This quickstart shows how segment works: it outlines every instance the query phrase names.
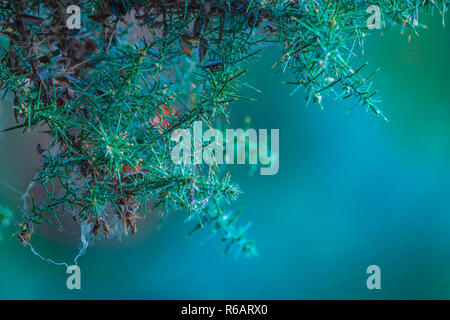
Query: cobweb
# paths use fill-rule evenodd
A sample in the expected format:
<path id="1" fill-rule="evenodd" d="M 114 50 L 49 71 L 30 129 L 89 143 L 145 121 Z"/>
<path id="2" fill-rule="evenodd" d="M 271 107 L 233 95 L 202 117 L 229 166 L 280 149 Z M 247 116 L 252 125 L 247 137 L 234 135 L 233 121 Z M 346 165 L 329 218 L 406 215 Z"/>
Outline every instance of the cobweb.
<path id="1" fill-rule="evenodd" d="M 120 240 L 127 235 L 123 226 L 123 221 L 119 215 L 115 213 L 115 208 L 109 207 L 102 208 L 106 214 L 101 218 L 106 221 L 109 226 L 109 232 L 107 236 L 102 232 L 99 232 L 96 236 L 93 232 L 94 224 L 90 223 L 86 220 L 77 221 L 80 227 L 80 244 L 72 265 L 66 262 L 57 262 L 50 258 L 45 257 L 36 250 L 32 244 L 24 239 L 20 233 L 18 235 L 24 245 L 30 248 L 31 252 L 42 260 L 48 263 L 60 266 L 65 266 L 66 268 L 73 267 L 73 265 L 78 266 L 78 261 L 87 251 L 88 247 L 94 245 L 95 240 L 116 238 L 116 239 Z M 34 182 L 38 176 L 36 174 L 23 193 L 16 188 L 1 180 L 0 183 L 12 191 L 20 195 L 21 205 L 24 213 L 28 212 L 29 208 L 29 201 L 33 188 L 38 185 Z M 74 217 L 76 217 L 78 212 L 75 209 L 70 214 Z"/>

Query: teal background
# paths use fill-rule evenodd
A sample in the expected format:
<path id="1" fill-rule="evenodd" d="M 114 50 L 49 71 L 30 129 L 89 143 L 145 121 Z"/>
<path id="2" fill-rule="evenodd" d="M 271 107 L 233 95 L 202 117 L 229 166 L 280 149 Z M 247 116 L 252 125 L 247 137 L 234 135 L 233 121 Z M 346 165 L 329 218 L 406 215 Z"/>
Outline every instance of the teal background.
<path id="1" fill-rule="evenodd" d="M 242 102 L 232 107 L 232 126 L 241 127 L 248 115 L 254 128 L 280 128 L 280 170 L 277 176 L 248 176 L 249 167 L 233 168 L 234 181 L 239 183 L 244 192 L 232 206 L 246 208 L 240 222 L 254 221 L 248 235 L 257 240 L 260 257 L 248 259 L 221 254 L 223 248 L 217 238 L 200 245 L 206 234 L 201 232 L 186 240 L 186 234 L 192 227 L 183 223 L 184 214 L 173 214 L 159 230 L 156 217 L 151 217 L 139 226 L 138 234 L 123 241 L 99 241 L 81 259 L 82 291 L 67 291 L 65 268 L 48 264 L 40 260 L 10 235 L 15 227 L 10 227 L 0 248 L 0 299 L 67 299 L 288 299 L 381 299 L 450 298 L 450 58 L 450 30 L 442 28 L 440 19 L 427 17 L 428 28 L 410 42 L 396 30 L 370 39 L 363 59 L 370 61 L 370 70 L 383 67 L 374 80 L 383 100 L 382 106 L 389 123 L 359 109 L 349 111 L 350 104 L 326 99 L 324 111 L 315 105 L 305 106 L 302 92 L 289 96 L 291 88 L 280 83 L 290 75 L 273 74 L 272 66 L 278 50 L 268 50 L 248 74 L 248 81 L 264 93 L 244 92 L 258 99 L 258 103 Z M 33 170 L 39 163 L 34 147 L 43 139 L 35 135 L 21 137 L 19 133 L 0 134 L 0 180 L 23 191 L 34 175 Z M 33 238 L 33 245 L 41 254 L 58 261 L 72 261 L 78 244 L 77 235 L 60 235 L 50 230 L 39 230 Z M 381 291 L 366 289 L 366 268 L 373 264 L 381 266 Z M 14 207 L 17 195 L 0 184 L 0 201 Z M 2 109 L 2 126 L 11 124 L 11 108 Z"/>

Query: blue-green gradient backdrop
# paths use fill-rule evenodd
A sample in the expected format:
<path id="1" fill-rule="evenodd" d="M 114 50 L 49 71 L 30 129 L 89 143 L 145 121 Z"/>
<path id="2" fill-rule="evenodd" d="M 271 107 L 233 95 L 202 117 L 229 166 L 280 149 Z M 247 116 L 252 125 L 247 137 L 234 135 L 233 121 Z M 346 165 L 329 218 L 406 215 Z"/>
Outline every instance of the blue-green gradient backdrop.
<path id="1" fill-rule="evenodd" d="M 349 104 L 327 99 L 324 111 L 315 106 L 305 106 L 302 92 L 289 96 L 291 88 L 280 83 L 290 75 L 273 74 L 272 66 L 278 50 L 269 50 L 251 70 L 247 78 L 262 94 L 246 91 L 259 102 L 242 102 L 232 107 L 232 127 L 241 127 L 248 115 L 254 128 L 280 128 L 280 170 L 277 176 L 248 176 L 248 167 L 233 168 L 233 176 L 244 192 L 232 206 L 245 208 L 241 222 L 254 221 L 248 235 L 257 240 L 260 256 L 249 260 L 221 254 L 223 248 L 217 238 L 200 245 L 206 234 L 201 232 L 186 240 L 186 235 L 191 226 L 183 224 L 184 215 L 172 215 L 159 230 L 156 217 L 151 217 L 141 225 L 138 234 L 123 241 L 98 241 L 80 261 L 82 273 L 82 291 L 67 291 L 65 268 L 48 264 L 40 260 L 9 235 L 13 232 L 13 225 L 8 229 L 5 241 L 0 246 L 0 298 L 56 298 L 220 299 L 269 299 L 338 298 L 342 299 L 417 298 L 450 298 L 450 29 L 443 29 L 439 17 L 427 17 L 428 28 L 410 42 L 396 30 L 370 39 L 364 59 L 370 61 L 369 69 L 383 68 L 375 78 L 389 123 L 358 109 L 349 111 Z M 8 133 L 0 136 L 0 179 L 21 190 L 25 189 L 38 163 L 34 150 L 40 137 Z M 33 238 L 33 245 L 44 255 L 59 261 L 72 261 L 78 244 L 76 235 L 58 235 L 54 232 L 39 230 Z M 382 275 L 382 290 L 369 291 L 366 287 L 366 267 L 372 264 L 380 265 Z M 14 207 L 17 195 L 0 185 L 0 200 Z M 2 113 L 3 125 L 10 123 L 11 111 L 4 106 Z"/>

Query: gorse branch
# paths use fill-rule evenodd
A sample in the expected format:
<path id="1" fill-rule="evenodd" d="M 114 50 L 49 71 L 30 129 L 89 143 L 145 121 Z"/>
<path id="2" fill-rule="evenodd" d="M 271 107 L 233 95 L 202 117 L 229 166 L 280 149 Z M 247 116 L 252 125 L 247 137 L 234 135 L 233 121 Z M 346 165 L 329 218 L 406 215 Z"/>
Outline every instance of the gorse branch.
<path id="1" fill-rule="evenodd" d="M 204 228 L 222 237 L 227 249 L 234 245 L 248 256 L 257 253 L 252 243 L 245 236 L 246 227 L 236 227 L 236 215 L 221 208 L 239 195 L 240 189 L 216 166 L 182 165 L 171 162 L 171 134 L 177 129 L 191 130 L 196 120 L 210 127 L 219 116 L 227 117 L 229 103 L 245 98 L 239 95 L 247 67 L 266 46 L 278 45 L 281 51 L 277 64 L 281 70 L 289 70 L 294 79 L 287 79 L 287 83 L 294 84 L 293 93 L 303 86 L 307 101 L 322 104 L 324 96 L 332 95 L 341 99 L 351 98 L 362 107 L 382 117 L 378 97 L 362 67 L 354 64 L 354 58 L 358 56 L 368 34 L 366 9 L 371 5 L 379 6 L 385 28 L 398 24 L 414 33 L 420 27 L 419 14 L 420 10 L 435 11 L 443 15 L 448 9 L 449 1 L 346 1 L 299 0 L 295 1 L 229 0 L 219 1 L 87 0 L 81 1 L 18 0 L 0 2 L 0 88 L 14 97 L 14 109 L 17 125 L 2 131 L 42 127 L 52 140 L 48 148 L 37 148 L 43 159 L 34 182 L 45 190 L 40 198 L 32 197 L 19 230 L 19 237 L 24 243 L 29 241 L 35 225 L 47 223 L 62 231 L 64 227 L 58 217 L 68 212 L 80 223 L 83 236 L 90 239 L 137 232 L 137 221 L 147 212 L 164 214 L 172 210 L 187 209 L 190 219 L 198 223 L 194 230 Z M 66 9 L 74 3 L 81 8 L 82 29 L 68 29 Z"/>

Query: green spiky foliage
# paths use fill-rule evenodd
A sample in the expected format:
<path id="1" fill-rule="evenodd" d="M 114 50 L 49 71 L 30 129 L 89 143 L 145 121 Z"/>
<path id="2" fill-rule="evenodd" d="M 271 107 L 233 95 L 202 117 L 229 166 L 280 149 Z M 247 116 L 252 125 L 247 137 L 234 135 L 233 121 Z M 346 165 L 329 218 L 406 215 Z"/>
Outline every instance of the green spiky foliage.
<path id="1" fill-rule="evenodd" d="M 222 207 L 239 195 L 239 188 L 215 166 L 175 165 L 170 158 L 172 132 L 177 129 L 191 130 L 194 121 L 201 121 L 208 127 L 214 126 L 217 117 L 227 117 L 230 104 L 242 98 L 238 89 L 248 85 L 242 78 L 248 66 L 264 47 L 276 45 L 281 49 L 277 65 L 282 70 L 289 70 L 290 78 L 285 81 L 293 86 L 294 92 L 303 86 L 307 101 L 321 104 L 324 96 L 332 95 L 350 101 L 382 117 L 378 97 L 369 80 L 372 73 L 353 62 L 360 54 L 367 36 L 374 32 L 367 27 L 367 8 L 372 4 L 380 7 L 384 29 L 397 24 L 415 34 L 420 26 L 419 13 L 423 11 L 436 12 L 444 16 L 449 0 L 364 1 L 360 0 L 299 0 L 295 1 L 257 0 L 166 0 L 86 0 L 82 1 L 16 0 L 0 2 L 0 36 L 3 44 L 0 48 L 0 88 L 13 97 L 17 126 L 3 130 L 21 130 L 27 132 L 37 127 L 52 140 L 48 148 L 37 148 L 43 159 L 34 182 L 43 188 L 45 195 L 32 196 L 22 211 L 24 219 L 17 234 L 24 243 L 28 242 L 35 225 L 47 223 L 62 231 L 61 215 L 71 213 L 87 237 L 109 237 L 116 233 L 137 232 L 136 221 L 146 213 L 166 213 L 187 208 L 189 220 L 197 222 L 194 230 L 203 228 L 220 235 L 228 248 L 234 246 L 249 256 L 256 253 L 253 243 L 244 236 L 246 228 L 236 225 L 237 213 L 224 213 Z M 81 8 L 82 30 L 68 30 L 66 8 L 73 3 Z"/>

